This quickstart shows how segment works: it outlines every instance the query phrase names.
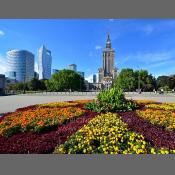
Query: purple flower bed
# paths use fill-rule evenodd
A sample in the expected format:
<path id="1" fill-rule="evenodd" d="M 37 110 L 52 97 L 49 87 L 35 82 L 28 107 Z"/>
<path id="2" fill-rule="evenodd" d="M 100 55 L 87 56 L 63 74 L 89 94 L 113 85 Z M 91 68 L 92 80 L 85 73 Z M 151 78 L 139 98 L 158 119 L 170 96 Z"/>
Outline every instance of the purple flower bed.
<path id="1" fill-rule="evenodd" d="M 154 125 L 143 119 L 138 116 L 135 111 L 130 111 L 128 112 L 122 112 L 118 113 L 122 118 L 125 123 L 127 123 L 130 130 L 134 131 L 143 135 L 147 141 L 148 141 L 154 146 L 158 148 L 163 147 L 171 149 L 175 149 L 175 132 L 166 131 L 163 127 Z"/>

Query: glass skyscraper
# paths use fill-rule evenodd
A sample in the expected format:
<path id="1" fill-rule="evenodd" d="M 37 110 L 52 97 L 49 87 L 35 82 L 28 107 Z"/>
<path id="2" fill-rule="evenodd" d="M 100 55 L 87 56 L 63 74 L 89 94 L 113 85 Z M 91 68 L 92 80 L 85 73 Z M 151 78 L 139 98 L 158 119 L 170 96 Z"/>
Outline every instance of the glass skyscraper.
<path id="1" fill-rule="evenodd" d="M 52 69 L 52 74 L 58 73 L 60 70 L 56 69 Z"/>
<path id="2" fill-rule="evenodd" d="M 7 67 L 8 69 L 7 76 L 11 79 L 15 80 L 19 82 L 26 82 L 31 80 L 34 76 L 34 54 L 26 50 L 11 50 L 7 52 Z"/>
<path id="3" fill-rule="evenodd" d="M 85 73 L 81 71 L 76 72 L 83 77 L 81 78 L 84 78 L 84 75 Z"/>
<path id="4" fill-rule="evenodd" d="M 50 79 L 51 77 L 51 68 L 52 60 L 51 51 L 49 50 L 43 45 L 43 47 L 42 45 L 40 49 L 39 47 L 38 54 L 38 67 L 39 75 L 39 79 Z"/>

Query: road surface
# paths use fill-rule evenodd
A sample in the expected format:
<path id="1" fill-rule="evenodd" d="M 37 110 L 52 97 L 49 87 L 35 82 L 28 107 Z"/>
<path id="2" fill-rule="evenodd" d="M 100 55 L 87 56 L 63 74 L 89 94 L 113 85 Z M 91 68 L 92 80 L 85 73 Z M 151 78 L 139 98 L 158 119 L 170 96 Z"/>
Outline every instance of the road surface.
<path id="1" fill-rule="evenodd" d="M 0 96 L 0 114 L 8 112 L 12 112 L 19 108 L 31 105 L 38 104 L 46 103 L 50 102 L 63 101 L 78 100 L 95 99 L 97 94 L 98 93 L 73 93 L 61 94 L 53 93 L 51 94 L 49 93 L 44 95 L 42 94 L 34 94 L 18 95 L 4 96 Z M 130 94 L 126 94 L 126 98 L 131 99 L 143 99 L 154 100 L 160 102 L 174 102 L 175 104 L 175 95 L 173 94 L 166 94 L 162 95 L 158 94 L 148 94 L 150 93 L 144 94 L 136 94 L 128 93 Z"/>

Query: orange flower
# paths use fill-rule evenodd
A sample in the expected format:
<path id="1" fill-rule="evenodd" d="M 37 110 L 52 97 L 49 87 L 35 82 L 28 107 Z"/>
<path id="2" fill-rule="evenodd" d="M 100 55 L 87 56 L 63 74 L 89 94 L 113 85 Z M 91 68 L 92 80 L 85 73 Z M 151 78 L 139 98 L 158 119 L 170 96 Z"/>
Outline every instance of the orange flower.
<path id="1" fill-rule="evenodd" d="M 6 117 L 1 121 L 0 126 L 0 133 L 1 135 L 9 129 L 19 125 L 25 130 L 28 125 L 32 125 L 34 127 L 40 126 L 45 127 L 49 126 L 48 125 L 52 126 L 56 124 L 61 124 L 66 120 L 76 117 L 77 117 L 85 113 L 85 110 L 80 109 L 82 108 L 73 107 L 55 108 L 51 108 L 48 107 L 44 108 L 38 108 L 35 110 L 29 110 L 21 112 L 16 112 Z"/>

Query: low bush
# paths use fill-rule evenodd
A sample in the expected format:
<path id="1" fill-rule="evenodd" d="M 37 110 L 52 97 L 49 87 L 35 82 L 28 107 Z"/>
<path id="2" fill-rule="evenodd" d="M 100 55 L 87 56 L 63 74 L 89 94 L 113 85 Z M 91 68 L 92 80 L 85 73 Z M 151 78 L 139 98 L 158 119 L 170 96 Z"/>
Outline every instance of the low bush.
<path id="1" fill-rule="evenodd" d="M 131 100 L 127 100 L 125 97 L 123 91 L 119 88 L 115 87 L 108 90 L 102 91 L 102 92 L 98 94 L 97 99 L 96 101 L 88 103 L 85 106 L 86 109 L 88 109 L 92 110 L 96 112 L 109 112 L 124 111 L 133 110 L 139 107 L 135 102 Z"/>

